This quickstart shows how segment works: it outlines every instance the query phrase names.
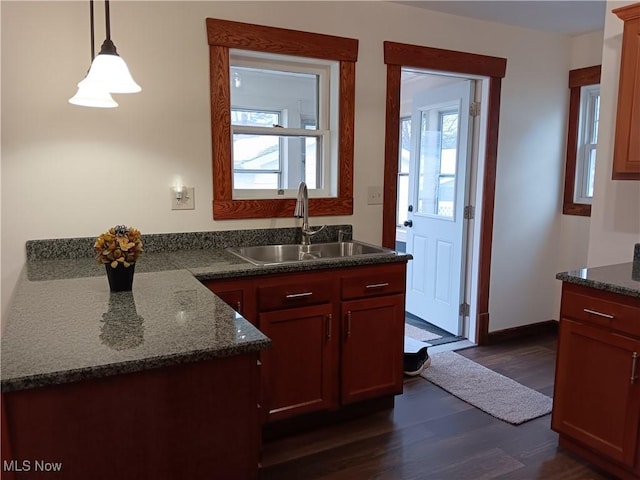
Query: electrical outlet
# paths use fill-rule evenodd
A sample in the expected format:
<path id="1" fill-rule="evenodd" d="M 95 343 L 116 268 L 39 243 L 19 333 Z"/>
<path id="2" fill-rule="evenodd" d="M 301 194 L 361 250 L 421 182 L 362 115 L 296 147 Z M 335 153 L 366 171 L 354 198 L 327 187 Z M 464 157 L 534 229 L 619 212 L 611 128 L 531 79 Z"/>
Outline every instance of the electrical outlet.
<path id="1" fill-rule="evenodd" d="M 191 210 L 195 209 L 194 194 L 194 187 L 183 187 L 181 192 L 177 192 L 175 188 L 170 188 L 171 198 L 171 210 Z"/>
<path id="2" fill-rule="evenodd" d="M 368 199 L 367 203 L 370 205 L 379 205 L 383 204 L 383 191 L 381 186 L 368 186 Z"/>

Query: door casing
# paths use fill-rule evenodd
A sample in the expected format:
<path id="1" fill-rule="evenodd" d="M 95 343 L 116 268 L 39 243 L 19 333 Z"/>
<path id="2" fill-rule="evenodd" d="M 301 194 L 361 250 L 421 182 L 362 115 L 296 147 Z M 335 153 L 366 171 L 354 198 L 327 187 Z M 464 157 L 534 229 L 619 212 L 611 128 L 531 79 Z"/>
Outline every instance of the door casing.
<path id="1" fill-rule="evenodd" d="M 480 223 L 476 316 L 476 343 L 480 345 L 487 344 L 489 337 L 489 296 L 491 253 L 496 176 L 501 82 L 506 72 L 507 59 L 469 53 L 384 41 L 384 57 L 387 69 L 386 118 L 384 178 L 383 222 L 382 245 L 394 249 L 395 239 L 399 139 L 401 68 L 405 66 L 437 71 L 487 77 L 489 82 L 487 105 L 487 117 L 484 166 L 482 185 L 483 190 Z"/>

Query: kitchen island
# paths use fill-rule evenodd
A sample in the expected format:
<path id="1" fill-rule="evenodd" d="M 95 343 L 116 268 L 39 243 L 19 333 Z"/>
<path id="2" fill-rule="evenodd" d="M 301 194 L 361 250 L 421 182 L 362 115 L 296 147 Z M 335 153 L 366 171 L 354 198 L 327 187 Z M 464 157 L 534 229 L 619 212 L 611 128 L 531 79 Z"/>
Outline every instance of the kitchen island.
<path id="1" fill-rule="evenodd" d="M 408 256 L 398 255 L 374 258 L 324 260 L 259 268 L 225 251 L 228 246 L 290 240 L 293 229 L 277 229 L 278 238 L 267 237 L 275 231 L 213 232 L 155 235 L 145 237 L 145 253 L 137 263 L 133 292 L 110 293 L 103 265 L 96 265 L 91 252 L 91 239 L 69 239 L 27 242 L 27 260 L 2 338 L 3 448 L 3 478 L 29 471 L 34 478 L 191 478 L 256 478 L 260 439 L 259 403 L 260 389 L 259 353 L 270 345 L 270 340 L 201 283 L 206 280 L 257 276 L 391 262 L 406 262 Z M 34 471 L 43 461 L 60 466 L 61 472 Z M 70 258 L 60 258 L 71 252 Z"/>
<path id="2" fill-rule="evenodd" d="M 563 281 L 552 424 L 552 428 L 559 433 L 559 444 L 620 479 L 640 479 L 640 280 L 634 278 L 632 262 L 622 264 L 582 269 L 558 274 L 556 278 Z"/>

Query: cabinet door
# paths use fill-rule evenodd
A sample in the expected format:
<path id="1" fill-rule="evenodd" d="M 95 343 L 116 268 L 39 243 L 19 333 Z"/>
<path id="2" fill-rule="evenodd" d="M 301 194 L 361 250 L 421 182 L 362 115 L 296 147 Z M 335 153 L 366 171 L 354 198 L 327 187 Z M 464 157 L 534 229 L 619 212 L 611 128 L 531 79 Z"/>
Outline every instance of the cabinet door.
<path id="1" fill-rule="evenodd" d="M 237 280 L 209 280 L 202 283 L 227 304 L 240 314 L 252 324 L 256 325 L 256 309 L 255 294 L 253 290 L 252 284 L 250 279 L 241 279 Z"/>
<path id="2" fill-rule="evenodd" d="M 404 295 L 390 295 L 378 297 L 342 302 L 342 329 L 341 401 L 346 404 L 380 396 L 402 393 L 403 377 L 404 303 Z"/>
<path id="3" fill-rule="evenodd" d="M 562 318 L 560 328 L 552 423 L 553 429 L 572 438 L 586 446 L 628 466 L 634 466 L 638 456 L 638 432 L 640 420 L 640 380 L 638 376 L 639 365 L 634 369 L 634 355 L 640 354 L 640 341 L 604 330 Z"/>
<path id="4" fill-rule="evenodd" d="M 261 331 L 272 340 L 272 347 L 262 353 L 262 370 L 264 385 L 264 395 L 269 421 L 279 420 L 304 413 L 331 408 L 336 405 L 334 391 L 335 380 L 332 371 L 335 367 L 331 346 L 335 342 L 333 338 L 335 329 L 331 303 L 298 308 L 260 313 L 259 318 Z"/>
<path id="5" fill-rule="evenodd" d="M 618 17 L 624 21 L 624 26 L 621 53 L 618 95 L 618 101 L 613 160 L 613 170 L 612 179 L 617 180 L 640 180 L 640 140 L 638 132 L 640 132 L 640 90 L 637 86 L 640 82 L 640 2 L 613 10 Z"/>

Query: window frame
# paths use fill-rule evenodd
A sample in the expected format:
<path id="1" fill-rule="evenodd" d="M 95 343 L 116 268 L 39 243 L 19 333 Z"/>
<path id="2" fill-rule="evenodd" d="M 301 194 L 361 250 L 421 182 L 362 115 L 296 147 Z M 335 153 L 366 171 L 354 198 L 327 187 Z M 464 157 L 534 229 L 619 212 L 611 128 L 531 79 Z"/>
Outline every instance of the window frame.
<path id="1" fill-rule="evenodd" d="M 309 198 L 309 215 L 353 215 L 353 160 L 355 93 L 355 66 L 358 50 L 358 40 L 347 38 L 217 19 L 207 18 L 206 22 L 210 59 L 211 126 L 212 138 L 213 200 L 213 219 L 273 218 L 293 216 L 296 198 L 270 199 L 233 199 L 233 181 L 232 144 L 230 114 L 230 49 L 236 49 L 339 61 L 339 101 L 337 177 L 337 197 Z"/>
<path id="2" fill-rule="evenodd" d="M 568 84 L 570 91 L 565 172 L 565 179 L 563 205 L 563 215 L 591 216 L 591 205 L 586 203 L 577 203 L 576 198 L 576 189 L 580 127 L 580 118 L 581 96 L 582 87 L 600 84 L 601 70 L 601 64 L 569 71 Z"/>

